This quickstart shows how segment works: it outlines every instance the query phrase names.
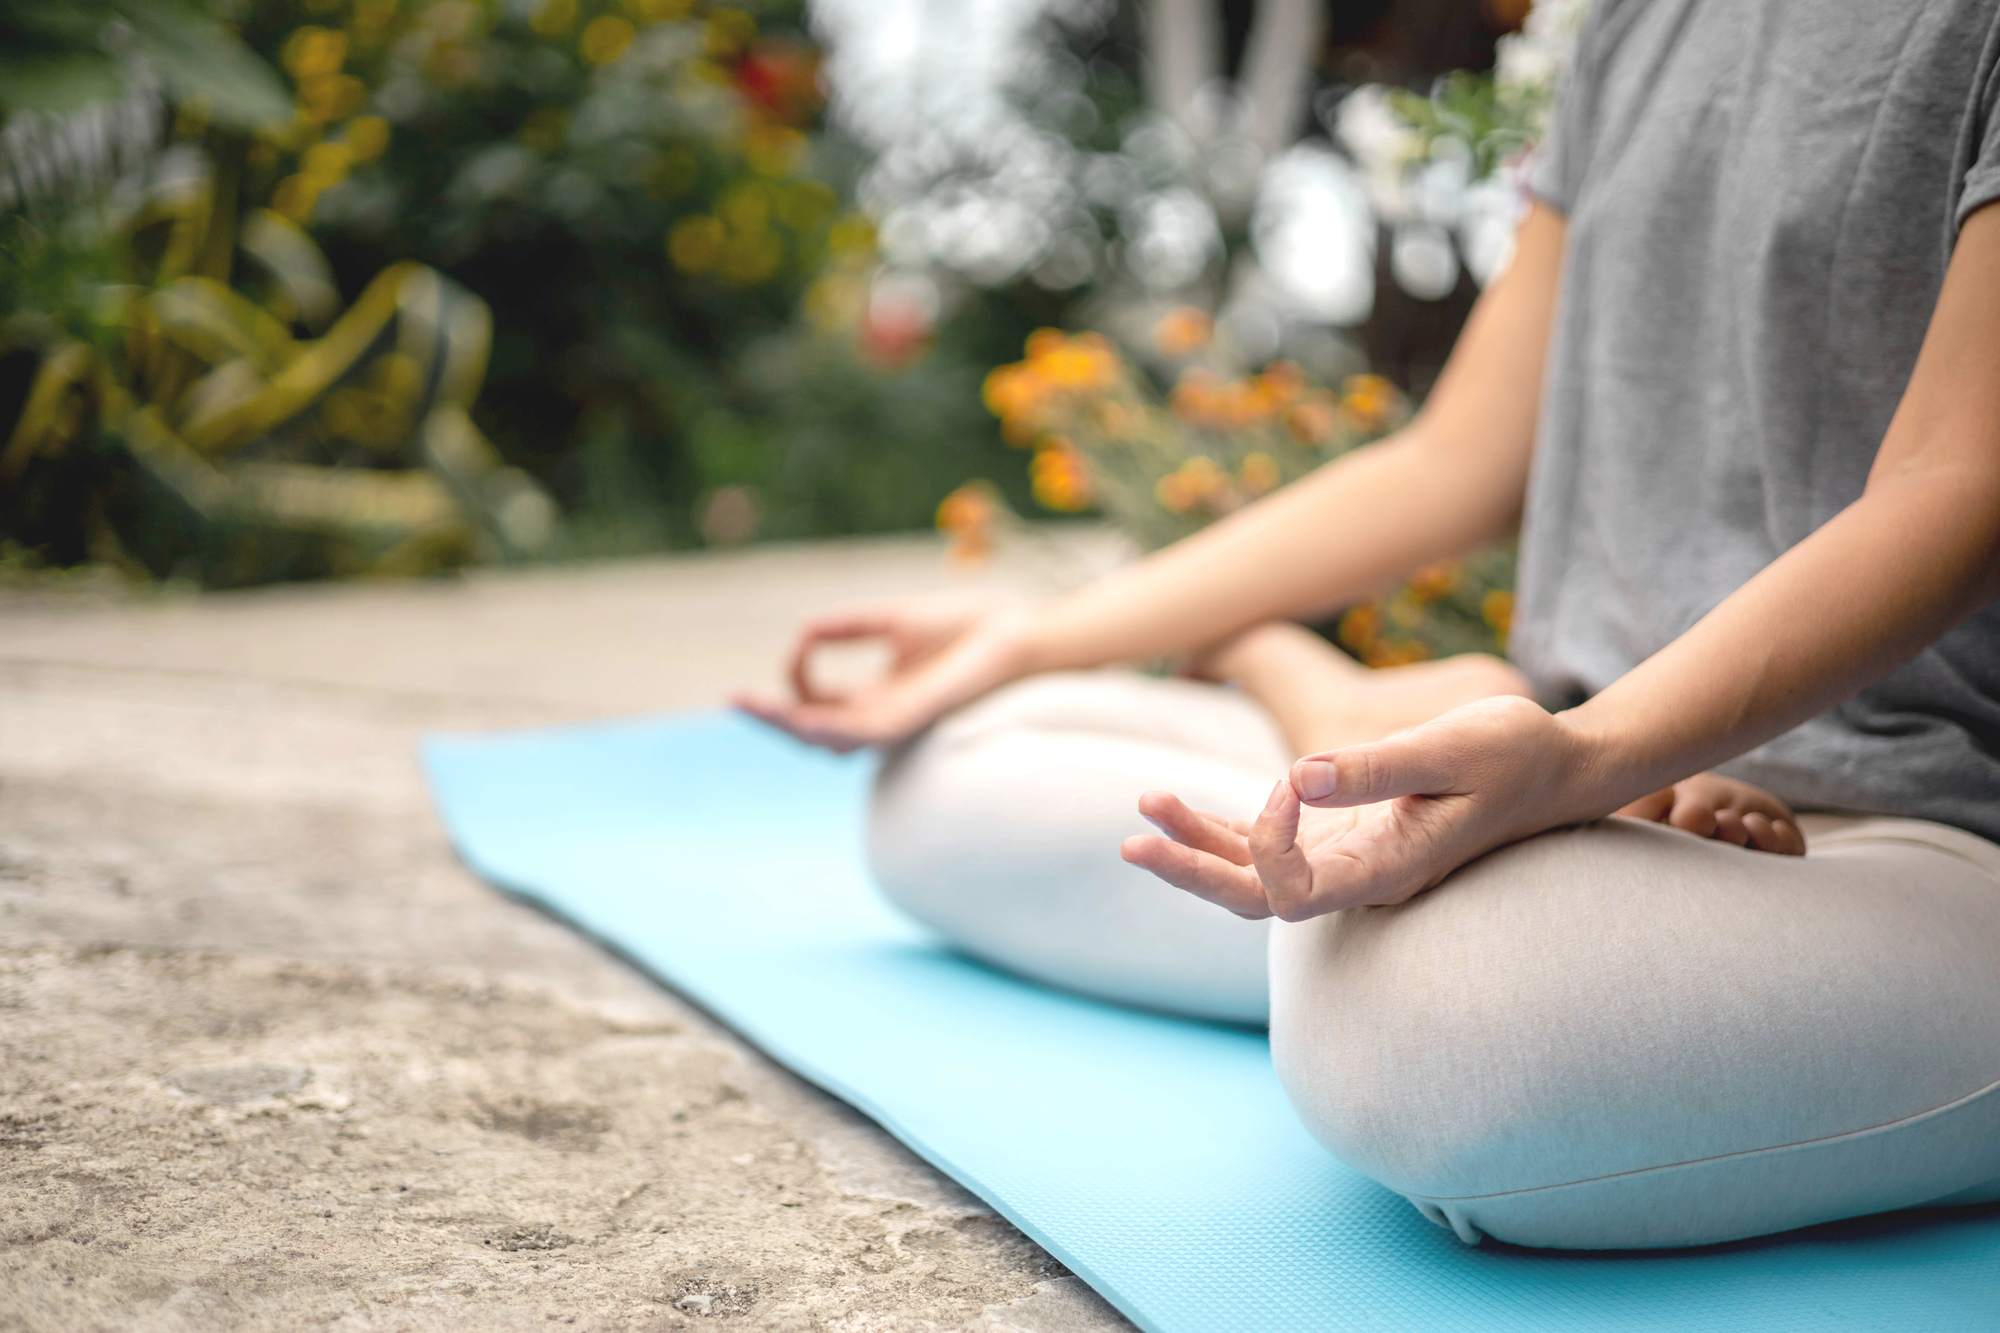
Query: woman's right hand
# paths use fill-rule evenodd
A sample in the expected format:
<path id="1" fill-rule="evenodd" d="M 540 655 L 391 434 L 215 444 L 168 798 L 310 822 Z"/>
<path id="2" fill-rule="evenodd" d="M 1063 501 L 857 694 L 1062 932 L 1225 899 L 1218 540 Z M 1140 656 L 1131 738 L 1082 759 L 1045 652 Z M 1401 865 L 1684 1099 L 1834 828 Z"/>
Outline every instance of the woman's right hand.
<path id="1" fill-rule="evenodd" d="M 814 619 L 802 627 L 789 658 L 788 672 L 793 698 L 739 695 L 731 700 L 739 709 L 805 742 L 844 753 L 864 746 L 893 744 L 914 735 L 951 710 L 1027 673 L 1026 609 L 984 597 L 946 594 L 843 609 Z M 890 667 L 882 678 L 846 691 L 823 690 L 812 678 L 812 656 L 821 645 L 862 640 L 882 640 L 890 651 Z"/>

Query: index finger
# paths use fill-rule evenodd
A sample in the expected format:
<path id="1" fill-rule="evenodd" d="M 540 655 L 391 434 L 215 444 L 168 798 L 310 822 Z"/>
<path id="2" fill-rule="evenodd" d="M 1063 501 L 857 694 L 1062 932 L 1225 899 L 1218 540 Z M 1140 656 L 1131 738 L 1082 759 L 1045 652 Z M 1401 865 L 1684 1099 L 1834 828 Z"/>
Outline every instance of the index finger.
<path id="1" fill-rule="evenodd" d="M 861 638 L 886 636 L 894 630 L 893 618 L 885 608 L 860 607 L 839 610 L 809 620 L 801 627 L 787 664 L 787 676 L 797 698 L 805 702 L 830 702 L 838 696 L 818 692 L 811 683 L 809 670 L 811 654 L 821 644 Z"/>
<path id="2" fill-rule="evenodd" d="M 1152 873 L 1169 884 L 1248 919 L 1262 919 L 1272 914 L 1255 869 L 1232 864 L 1219 857 L 1159 836 L 1139 835 L 1127 838 L 1120 847 L 1121 858 Z"/>

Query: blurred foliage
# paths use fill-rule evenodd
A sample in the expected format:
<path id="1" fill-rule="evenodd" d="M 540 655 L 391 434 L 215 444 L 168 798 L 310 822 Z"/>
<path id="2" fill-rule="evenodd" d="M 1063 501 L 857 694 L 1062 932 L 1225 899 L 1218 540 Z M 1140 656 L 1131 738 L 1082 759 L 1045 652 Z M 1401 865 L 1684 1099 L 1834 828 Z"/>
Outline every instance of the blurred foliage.
<path id="1" fill-rule="evenodd" d="M 506 456 L 545 480 L 572 516 L 555 549 L 581 554 L 918 526 L 956 478 L 1002 452 L 973 395 L 989 335 L 971 318 L 937 330 L 934 311 L 898 345 L 878 327 L 866 291 L 875 264 L 873 224 L 844 204 L 859 162 L 855 149 L 822 132 L 818 60 L 793 4 L 748 9 L 671 0 L 552 0 L 520 10 L 456 0 L 309 2 L 297 8 L 259 2 L 244 34 L 284 64 L 299 90 L 300 122 L 264 159 L 276 206 L 310 223 L 346 283 L 398 256 L 431 262 L 485 298 L 495 311 L 494 363 L 475 415 Z M 1016 339 L 1025 326 L 1000 311 L 1004 333 Z"/>
<path id="2" fill-rule="evenodd" d="M 258 128 L 282 122 L 290 113 L 289 100 L 272 70 L 249 51 L 231 28 L 202 6 L 177 0 L 9 0 L 0 7 L 0 100 L 7 108 L 59 112 L 74 111 L 121 96 L 135 84 L 158 78 L 175 101 L 201 103 L 208 117 L 241 128 Z"/>
<path id="3" fill-rule="evenodd" d="M 1178 540 L 1350 450 L 1387 435 L 1407 420 L 1409 404 L 1393 385 L 1376 375 L 1351 375 L 1337 391 L 1315 383 L 1296 365 L 1280 361 L 1253 375 L 1227 376 L 1200 361 L 1212 327 L 1204 312 L 1188 307 L 1165 315 L 1154 331 L 1155 351 L 1184 365 L 1165 398 L 1102 334 L 1039 330 L 1026 341 L 1027 359 L 994 370 L 983 393 L 1009 441 L 1032 452 L 1029 468 L 1037 501 L 1051 510 L 1073 512 L 1096 506 L 1146 551 Z M 1474 651 L 1503 653 L 1512 610 L 1513 559 L 1510 551 L 1494 548 L 1426 568 L 1369 602 L 1348 609 L 1337 622 L 1337 641 L 1370 666 L 1386 666 Z M 984 558 L 1006 513 L 990 486 L 974 482 L 946 499 L 936 517 L 964 560 Z"/>
<path id="4" fill-rule="evenodd" d="M 1537 135 L 1532 119 L 1542 114 L 1540 107 L 1509 96 L 1492 72 L 1456 71 L 1438 79 L 1426 96 L 1398 88 L 1388 93 L 1389 105 L 1413 131 L 1412 158 L 1418 161 L 1435 159 L 1443 142 L 1450 141 L 1466 158 L 1472 179 L 1486 177 L 1527 148 Z"/>
<path id="5" fill-rule="evenodd" d="M 296 224 L 247 200 L 256 150 L 296 130 L 277 75 L 214 15 L 160 5 L 76 6 L 67 28 L 35 4 L 12 0 L 4 22 L 33 38 L 12 54 L 0 189 L 9 205 L 0 239 L 0 424 L 0 531 L 17 565 L 97 563 L 148 576 L 188 575 L 215 586 L 356 573 L 424 573 L 489 553 L 520 554 L 546 538 L 549 501 L 527 475 L 502 465 L 465 413 L 483 376 L 490 332 L 486 306 L 423 266 L 397 263 L 376 274 L 345 312 L 322 254 Z M 116 101 L 93 103 L 92 42 L 115 80 Z M 171 151 L 159 144 L 164 97 L 177 98 Z M 50 93 L 66 77 L 81 91 Z"/>
<path id="6" fill-rule="evenodd" d="M 457 0 L 249 0 L 212 28 L 234 53 L 217 70 L 282 70 L 284 116 L 246 131 L 225 87 L 184 89 L 117 27 L 98 27 L 99 48 L 125 43 L 126 102 L 55 117 L 10 99 L 11 189 L 0 235 L 0 287 L 12 355 L 0 394 L 19 474 L 0 516 L 0 535 L 56 564 L 96 558 L 226 582 L 451 565 L 476 553 L 532 550 L 534 486 L 487 454 L 482 434 L 560 497 L 570 516 L 543 554 L 595 553 L 920 526 L 957 479 L 1006 455 L 978 400 L 978 379 L 1043 313 L 1002 294 L 961 294 L 952 311 L 880 296 L 872 224 L 846 206 L 856 153 L 820 132 L 817 56 L 787 4 L 750 10 L 672 0 L 546 0 L 538 6 Z M 271 387 L 300 355 L 332 374 L 255 440 L 230 439 L 230 458 L 364 473 L 421 467 L 443 478 L 447 500 L 472 526 L 413 561 L 380 549 L 280 553 L 244 536 L 245 494 L 206 493 L 233 521 L 190 520 L 188 487 L 137 482 L 129 413 L 142 410 L 178 444 L 205 415 Z M 407 301 L 369 297 L 380 273 L 411 274 L 415 258 L 456 279 L 434 288 L 463 313 L 462 287 L 483 297 L 493 334 L 461 328 L 487 381 L 458 437 L 482 457 L 476 483 L 440 466 L 423 427 L 436 377 L 413 383 L 396 360 Z M 319 355 L 344 292 L 388 319 L 336 369 Z M 27 415 L 30 400 L 81 403 L 69 430 Z M 318 535 L 361 516 L 322 495 Z M 76 169 L 76 144 L 99 144 L 116 125 L 107 160 Z M 146 130 L 161 88 L 170 98 L 166 134 Z M 266 241 L 262 255 L 237 245 L 240 219 Z M 72 341 L 95 350 L 89 366 L 59 356 Z M 42 384 L 59 362 L 68 388 Z M 161 371 L 162 337 L 180 362 Z"/>

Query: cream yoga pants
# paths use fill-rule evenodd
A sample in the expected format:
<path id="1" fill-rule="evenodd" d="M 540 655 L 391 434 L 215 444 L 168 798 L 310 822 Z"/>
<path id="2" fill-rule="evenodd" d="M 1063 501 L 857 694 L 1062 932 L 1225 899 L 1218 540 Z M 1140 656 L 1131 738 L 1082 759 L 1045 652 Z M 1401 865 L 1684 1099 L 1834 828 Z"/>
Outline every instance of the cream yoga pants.
<path id="1" fill-rule="evenodd" d="M 1305 1124 L 1329 1150 L 1470 1241 L 1484 1234 L 1530 1246 L 1618 1248 L 1699 1245 L 1906 1206 L 2000 1201 L 2000 847 L 1956 829 L 1904 819 L 1806 815 L 1809 855 L 1782 859 L 1625 818 L 1555 832 L 1491 853 L 1403 906 L 1352 909 L 1298 925 L 1247 923 L 1121 863 L 1118 842 L 1146 827 L 1133 808 L 1142 790 L 1169 789 L 1199 808 L 1250 817 L 1292 757 L 1268 716 L 1236 692 L 1106 672 L 1032 678 L 967 707 L 885 761 L 875 792 L 869 839 L 873 870 L 892 899 L 968 953 L 1058 987 L 1181 1013 L 1254 1022 L 1269 1016 L 1276 1071 Z"/>

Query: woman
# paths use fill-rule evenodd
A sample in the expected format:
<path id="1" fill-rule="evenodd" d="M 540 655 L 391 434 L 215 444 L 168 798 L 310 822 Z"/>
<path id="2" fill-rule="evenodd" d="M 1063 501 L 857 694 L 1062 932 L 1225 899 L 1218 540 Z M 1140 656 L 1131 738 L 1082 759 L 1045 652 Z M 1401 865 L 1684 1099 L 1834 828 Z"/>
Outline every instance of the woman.
<path id="1" fill-rule="evenodd" d="M 1435 392 L 1410 426 L 1199 535 L 1049 606 L 957 618 L 893 607 L 809 625 L 797 655 L 798 698 L 753 710 L 809 741 L 888 745 L 873 842 L 885 883 L 971 951 L 1086 989 L 1172 1004 L 1239 1013 L 1243 990 L 1209 960 L 1251 948 L 1249 934 L 1144 926 L 1136 962 L 1116 938 L 1041 940 L 1021 896 L 1050 890 L 1115 901 L 1097 920 L 1139 922 L 1138 898 L 1090 855 L 1114 839 L 1104 789 L 1150 787 L 1139 807 L 1159 832 L 1124 840 L 1125 861 L 1251 921 L 1269 918 L 1273 1059 L 1301 1117 L 1326 1146 L 1467 1239 L 1582 1247 L 1697 1245 L 1907 1205 L 2000 1200 L 2000 307 L 2000 71 L 2000 0 L 1598 0 L 1538 167 L 1513 266 L 1483 295 Z M 1520 520 L 1522 562 L 1512 666 L 1474 659 L 1365 674 L 1271 621 L 1341 604 L 1410 569 L 1506 533 Z M 818 641 L 883 634 L 899 649 L 888 679 L 842 698 L 817 696 L 802 665 Z M 1217 644 L 1197 664 L 1242 690 L 1114 676 L 1040 676 Z M 1251 774 L 1300 755 L 1260 802 Z"/>

